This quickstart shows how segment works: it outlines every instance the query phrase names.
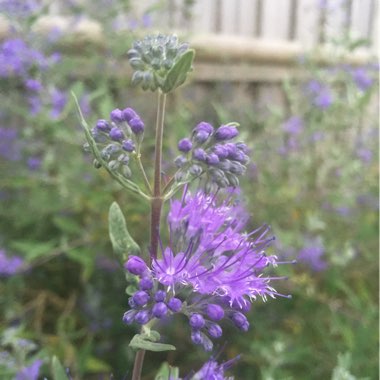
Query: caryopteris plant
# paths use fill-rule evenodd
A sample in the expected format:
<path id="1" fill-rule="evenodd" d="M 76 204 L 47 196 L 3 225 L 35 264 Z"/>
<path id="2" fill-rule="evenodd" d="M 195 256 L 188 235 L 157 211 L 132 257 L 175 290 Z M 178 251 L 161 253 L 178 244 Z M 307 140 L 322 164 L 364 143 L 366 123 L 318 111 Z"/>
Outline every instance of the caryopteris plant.
<path id="1" fill-rule="evenodd" d="M 158 94 L 153 179 L 148 178 L 141 159 L 145 125 L 139 114 L 131 108 L 113 109 L 108 120 L 98 120 L 93 128 L 81 117 L 87 140 L 84 148 L 93 154 L 95 168 L 105 168 L 115 180 L 150 204 L 150 242 L 148 252 L 142 252 L 128 232 L 126 221 L 117 203 L 111 204 L 109 216 L 109 230 L 113 248 L 123 261 L 128 281 L 129 307 L 122 318 L 126 325 L 136 324 L 141 326 L 141 332 L 133 337 L 129 345 L 136 351 L 132 380 L 140 379 L 145 351 L 158 351 L 175 350 L 175 342 L 161 343 L 157 325 L 159 321 L 183 314 L 188 320 L 189 340 L 207 351 L 213 351 L 214 340 L 222 340 L 222 324 L 231 323 L 243 332 L 250 328 L 246 317 L 252 301 L 259 297 L 265 299 L 279 295 L 270 283 L 278 278 L 264 276 L 265 267 L 278 265 L 277 256 L 267 256 L 265 250 L 274 238 L 268 236 L 269 228 L 265 225 L 249 233 L 244 230 L 249 215 L 236 201 L 236 189 L 249 161 L 247 145 L 236 140 L 239 134 L 237 123 L 229 123 L 216 128 L 203 120 L 191 130 L 190 136 L 180 140 L 178 144 L 179 156 L 173 161 L 173 176 L 164 180 L 161 171 L 166 97 L 185 81 L 192 67 L 195 52 L 187 44 L 179 42 L 176 36 L 158 34 L 136 41 L 128 52 L 129 62 L 135 71 L 132 78 L 133 83 Z M 225 379 L 224 372 L 236 359 L 218 365 L 213 356 L 198 372 L 185 377 L 189 379 Z M 162 208 L 170 199 L 167 223 L 169 230 L 168 242 L 162 241 L 160 227 Z M 178 369 L 163 364 L 156 379 L 179 379 Z M 134 161 L 133 172 L 130 164 Z"/>

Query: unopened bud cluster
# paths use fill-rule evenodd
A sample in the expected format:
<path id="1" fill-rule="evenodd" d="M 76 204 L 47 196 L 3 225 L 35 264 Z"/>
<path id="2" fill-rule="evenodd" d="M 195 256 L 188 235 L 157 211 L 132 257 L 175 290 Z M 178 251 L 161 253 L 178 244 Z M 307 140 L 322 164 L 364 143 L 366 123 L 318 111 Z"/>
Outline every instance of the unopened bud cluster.
<path id="1" fill-rule="evenodd" d="M 131 309 L 124 314 L 123 319 L 123 323 L 130 324 L 134 322 L 141 325 L 148 323 L 151 319 L 156 318 L 161 319 L 172 314 L 180 311 L 182 307 L 182 301 L 178 298 L 171 296 L 164 290 L 157 288 L 159 287 L 158 282 L 153 279 L 147 266 L 143 260 L 137 256 L 130 256 L 125 266 L 128 272 L 139 277 L 138 290 L 129 298 L 128 302 Z"/>
<path id="2" fill-rule="evenodd" d="M 131 171 L 129 167 L 130 154 L 136 151 L 136 147 L 141 143 L 143 137 L 144 127 L 144 123 L 136 112 L 130 108 L 123 109 L 125 110 L 116 109 L 111 112 L 109 121 L 102 119 L 98 120 L 94 128 L 91 129 L 91 134 L 98 147 L 102 159 L 106 162 L 109 169 L 113 171 L 119 171 L 128 179 L 131 175 Z M 95 159 L 94 164 L 97 168 L 101 167 L 101 163 Z M 85 143 L 85 150 L 89 150 L 89 144 Z"/>
<path id="3" fill-rule="evenodd" d="M 223 188 L 231 186 L 236 188 L 239 184 L 238 176 L 244 174 L 249 158 L 247 155 L 248 149 L 244 143 L 230 141 L 239 135 L 238 130 L 234 124 L 223 125 L 216 129 L 210 124 L 206 122 L 200 122 L 193 130 L 191 138 L 185 138 L 179 141 L 178 148 L 182 154 L 175 159 L 175 163 L 179 170 L 176 175 L 176 180 L 179 182 L 187 180 L 188 176 L 198 177 L 205 172 L 209 182 Z"/>
<path id="4" fill-rule="evenodd" d="M 242 311 L 241 306 L 233 305 L 222 297 L 217 298 L 212 296 L 204 299 L 201 303 L 198 299 L 193 301 L 191 297 L 187 297 L 185 302 L 173 295 L 176 289 L 165 286 L 154 277 L 143 259 L 137 256 L 130 256 L 128 260 L 125 264 L 125 269 L 131 274 L 139 277 L 138 290 L 129 298 L 128 302 L 131 309 L 124 313 L 123 322 L 129 324 L 136 323 L 140 325 L 144 325 L 154 318 L 161 319 L 177 313 L 182 313 L 188 317 L 191 334 L 191 339 L 194 344 L 201 345 L 207 351 L 213 350 L 213 343 L 211 339 L 216 339 L 221 337 L 223 332 L 221 326 L 217 323 L 226 318 L 232 322 L 237 328 L 243 331 L 247 331 L 249 327 L 249 323 Z"/>
<path id="5" fill-rule="evenodd" d="M 169 71 L 183 54 L 188 50 L 189 46 L 187 43 L 180 43 L 176 35 L 165 35 L 159 34 L 146 36 L 143 40 L 135 41 L 132 48 L 127 53 L 130 64 L 135 71 L 132 78 L 132 84 L 136 85 L 140 84 L 144 90 L 149 90 L 154 91 L 158 88 L 162 88 L 165 79 Z"/>

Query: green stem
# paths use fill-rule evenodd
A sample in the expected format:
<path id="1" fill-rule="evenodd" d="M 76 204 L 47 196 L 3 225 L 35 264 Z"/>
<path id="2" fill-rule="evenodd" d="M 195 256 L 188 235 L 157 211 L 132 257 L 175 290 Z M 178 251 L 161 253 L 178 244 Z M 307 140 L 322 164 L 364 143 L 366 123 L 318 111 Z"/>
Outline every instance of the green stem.
<path id="1" fill-rule="evenodd" d="M 152 194 L 152 189 L 148 179 L 145 171 L 141 160 L 141 156 L 140 149 L 138 149 L 138 151 L 136 153 L 136 160 L 140 171 L 143 177 L 144 182 L 149 194 Z"/>

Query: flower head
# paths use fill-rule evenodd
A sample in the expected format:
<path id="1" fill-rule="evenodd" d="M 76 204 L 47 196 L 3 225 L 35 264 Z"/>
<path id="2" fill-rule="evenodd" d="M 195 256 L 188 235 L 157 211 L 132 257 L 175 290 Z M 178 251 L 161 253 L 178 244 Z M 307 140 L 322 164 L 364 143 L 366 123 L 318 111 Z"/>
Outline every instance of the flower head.
<path id="1" fill-rule="evenodd" d="M 250 302 L 259 297 L 265 300 L 268 296 L 274 298 L 278 293 L 269 285 L 273 278 L 264 276 L 264 269 L 269 266 L 276 266 L 277 257 L 265 255 L 265 249 L 273 239 L 265 236 L 270 229 L 265 225 L 249 233 L 242 232 L 248 218 L 242 206 L 231 201 L 233 194 L 220 201 L 214 194 L 206 194 L 200 191 L 193 195 L 186 191 L 182 199 L 172 201 L 168 219 L 170 234 L 170 245 L 162 250 L 162 258 L 154 259 L 151 268 L 138 261 L 142 269 L 137 272 L 131 264 L 137 258 L 131 258 L 125 267 L 132 273 L 140 273 L 140 286 L 147 276 L 154 284 L 147 290 L 138 290 L 130 299 L 131 310 L 124 315 L 124 323 L 148 321 L 153 318 L 163 318 L 179 312 L 188 316 L 192 342 L 201 345 L 209 352 L 213 346 L 211 339 L 221 338 L 223 332 L 220 324 L 226 319 L 241 331 L 248 331 L 249 323 L 244 313 L 248 311 Z"/>

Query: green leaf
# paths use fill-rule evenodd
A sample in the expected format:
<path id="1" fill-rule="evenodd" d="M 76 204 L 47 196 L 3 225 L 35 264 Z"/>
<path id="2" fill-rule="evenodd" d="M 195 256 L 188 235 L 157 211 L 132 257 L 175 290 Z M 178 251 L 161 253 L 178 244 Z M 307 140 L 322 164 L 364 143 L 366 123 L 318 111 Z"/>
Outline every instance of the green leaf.
<path id="1" fill-rule="evenodd" d="M 52 369 L 53 379 L 56 380 L 68 380 L 68 377 L 62 365 L 59 360 L 55 355 L 52 360 Z"/>
<path id="2" fill-rule="evenodd" d="M 58 215 L 53 217 L 53 224 L 59 228 L 62 232 L 69 234 L 76 234 L 81 230 L 81 226 L 72 218 L 63 217 Z"/>
<path id="3" fill-rule="evenodd" d="M 109 234 L 112 245 L 115 253 L 121 256 L 123 260 L 127 259 L 128 255 L 140 255 L 140 248 L 130 235 L 128 231 L 125 219 L 121 210 L 119 206 L 116 202 L 113 202 L 110 207 L 109 214 Z"/>
<path id="4" fill-rule="evenodd" d="M 183 54 L 169 71 L 167 75 L 164 83 L 162 88 L 163 92 L 168 93 L 178 87 L 185 82 L 188 73 L 191 69 L 193 61 L 195 54 L 194 50 L 190 49 Z"/>
<path id="5" fill-rule="evenodd" d="M 32 261 L 42 256 L 48 255 L 52 250 L 56 248 L 57 244 L 55 241 L 41 242 L 24 240 L 20 241 L 15 241 L 11 243 L 11 248 L 14 250 L 24 254 L 25 259 L 28 261 Z"/>
<path id="6" fill-rule="evenodd" d="M 154 380 L 169 380 L 167 379 L 177 380 L 179 377 L 179 371 L 178 367 L 171 367 L 167 362 L 163 362 Z"/>
<path id="7" fill-rule="evenodd" d="M 157 352 L 165 351 L 176 350 L 175 346 L 169 344 L 157 343 L 160 338 L 160 334 L 156 331 L 145 328 L 143 333 L 135 335 L 132 339 L 129 345 L 132 348 L 137 350 L 140 349 Z"/>

